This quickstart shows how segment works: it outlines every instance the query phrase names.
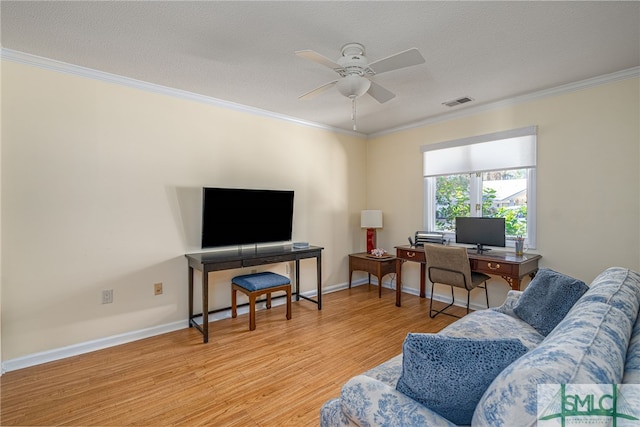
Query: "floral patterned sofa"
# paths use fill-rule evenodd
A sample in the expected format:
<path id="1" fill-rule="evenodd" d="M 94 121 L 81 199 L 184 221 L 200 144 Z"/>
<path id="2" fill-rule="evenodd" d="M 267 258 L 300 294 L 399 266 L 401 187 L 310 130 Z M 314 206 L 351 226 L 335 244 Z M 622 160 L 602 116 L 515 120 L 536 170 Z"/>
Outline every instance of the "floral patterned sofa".
<path id="1" fill-rule="evenodd" d="M 524 348 L 488 382 L 473 405 L 465 422 L 454 422 L 448 412 L 426 406 L 398 389 L 412 367 L 407 365 L 408 351 L 415 352 L 415 348 L 408 347 L 409 335 L 403 347 L 403 353 L 372 369 L 349 380 L 342 388 L 340 397 L 327 401 L 320 410 L 321 426 L 448 426 L 465 425 L 499 427 L 536 426 L 540 416 L 537 400 L 539 384 L 618 384 L 620 389 L 630 384 L 624 391 L 625 403 L 639 413 L 627 415 L 632 418 L 640 418 L 640 395 L 638 391 L 640 380 L 640 321 L 638 314 L 640 303 L 640 274 L 625 268 L 613 267 L 604 271 L 586 288 L 580 294 L 564 311 L 552 306 L 550 312 L 561 317 L 555 325 L 543 325 L 548 319 L 530 319 L 543 311 L 537 308 L 532 312 L 522 314 L 522 300 L 541 274 L 537 275 L 525 291 L 510 291 L 503 305 L 495 308 L 473 312 L 445 328 L 438 334 L 422 334 L 430 339 L 463 340 L 463 341 L 492 339 L 517 340 Z M 450 397 L 446 379 L 435 384 L 423 384 L 425 389 L 430 388 L 455 403 L 460 397 Z M 464 398 L 466 377 L 462 376 L 458 388 Z M 551 287 L 539 288 L 551 295 L 557 288 L 552 282 Z M 440 369 L 433 366 L 428 366 L 419 373 Z M 531 298 L 544 299 L 545 295 L 532 293 Z M 423 365 L 429 365 L 434 361 L 425 360 Z M 524 321 L 517 313 L 529 321 Z"/>

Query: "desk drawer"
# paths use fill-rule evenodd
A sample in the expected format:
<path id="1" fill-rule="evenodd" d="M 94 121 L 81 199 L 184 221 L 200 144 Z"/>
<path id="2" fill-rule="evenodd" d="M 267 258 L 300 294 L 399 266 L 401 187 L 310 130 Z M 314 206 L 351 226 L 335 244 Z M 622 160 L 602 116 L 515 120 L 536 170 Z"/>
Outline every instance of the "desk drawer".
<path id="1" fill-rule="evenodd" d="M 411 261 L 425 263 L 425 254 L 423 248 L 408 249 L 400 248 L 396 248 L 397 253 L 396 257 Z"/>
<path id="2" fill-rule="evenodd" d="M 238 260 L 239 261 L 233 261 L 213 263 L 204 264 L 203 266 L 204 270 L 208 272 L 215 271 L 231 269 L 237 269 L 242 267 L 242 263 Z M 199 270 L 201 268 L 196 268 Z"/>
<path id="3" fill-rule="evenodd" d="M 514 266 L 498 260 L 494 261 L 480 260 L 471 259 L 471 269 L 475 271 L 483 272 L 489 274 L 512 275 Z"/>
<path id="4" fill-rule="evenodd" d="M 255 266 L 285 262 L 292 261 L 293 259 L 287 256 L 282 256 L 274 255 L 270 256 L 261 258 L 255 258 L 242 260 L 242 265 L 246 267 L 249 266 Z"/>

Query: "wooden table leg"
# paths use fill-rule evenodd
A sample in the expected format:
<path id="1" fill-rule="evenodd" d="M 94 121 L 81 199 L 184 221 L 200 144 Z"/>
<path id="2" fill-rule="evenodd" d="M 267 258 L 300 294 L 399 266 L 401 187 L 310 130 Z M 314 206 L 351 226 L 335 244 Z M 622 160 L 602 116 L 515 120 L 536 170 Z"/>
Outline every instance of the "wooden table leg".
<path id="1" fill-rule="evenodd" d="M 300 267 L 300 263 L 299 259 L 295 259 L 295 287 L 296 301 L 300 301 L 299 291 L 299 287 Z"/>
<path id="2" fill-rule="evenodd" d="M 519 278 L 502 275 L 504 276 L 501 276 L 510 286 L 512 290 L 519 290 L 520 286 L 520 282 Z"/>
<path id="3" fill-rule="evenodd" d="M 396 279 L 397 277 L 396 284 L 396 305 L 397 307 L 401 307 L 402 284 L 402 280 L 401 276 L 403 260 L 397 257 L 396 262 Z"/>
<path id="4" fill-rule="evenodd" d="M 208 308 L 208 273 L 205 268 L 203 268 L 202 281 L 202 316 L 203 322 L 202 326 L 203 334 L 203 342 L 208 344 L 209 336 Z"/>
<path id="5" fill-rule="evenodd" d="M 318 255 L 316 259 L 317 265 L 317 302 L 318 310 L 321 310 L 322 306 L 322 284 L 321 269 L 322 271 L 321 264 L 321 253 L 318 253 Z"/>
<path id="6" fill-rule="evenodd" d="M 424 263 L 420 263 L 420 297 L 425 299 L 426 295 L 426 266 Z"/>
<path id="7" fill-rule="evenodd" d="M 194 271 L 193 267 L 189 266 L 188 271 L 188 282 L 189 304 L 189 308 L 188 325 L 190 329 L 192 327 L 193 311 L 194 286 L 193 275 L 194 275 Z"/>

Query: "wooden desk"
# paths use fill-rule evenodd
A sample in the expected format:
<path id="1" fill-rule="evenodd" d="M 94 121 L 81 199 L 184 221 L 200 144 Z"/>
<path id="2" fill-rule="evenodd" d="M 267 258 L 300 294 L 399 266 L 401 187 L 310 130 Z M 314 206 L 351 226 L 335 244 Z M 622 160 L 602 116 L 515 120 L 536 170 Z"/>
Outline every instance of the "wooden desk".
<path id="1" fill-rule="evenodd" d="M 353 271 L 364 271 L 368 273 L 368 283 L 371 284 L 371 274 L 374 274 L 378 279 L 379 298 L 381 299 L 382 279 L 386 274 L 396 273 L 396 257 L 392 256 L 388 256 L 383 258 L 377 258 L 372 256 L 365 252 L 364 253 L 349 254 L 349 288 L 351 288 L 352 282 L 352 275 Z"/>
<path id="2" fill-rule="evenodd" d="M 214 271 L 234 269 L 251 266 L 255 266 L 292 261 L 295 261 L 295 272 L 294 291 L 297 302 L 301 298 L 308 300 L 317 304 L 319 310 L 321 310 L 322 301 L 321 276 L 321 255 L 322 247 L 311 246 L 307 248 L 297 249 L 289 245 L 268 247 L 185 254 L 189 264 L 188 278 L 189 288 L 189 327 L 196 327 L 203 335 L 203 342 L 207 344 L 209 336 L 208 329 L 209 325 L 208 318 L 209 313 L 208 302 L 208 273 Z M 299 290 L 299 260 L 307 258 L 316 258 L 317 270 L 317 300 L 300 295 Z M 193 277 L 194 269 L 202 271 L 202 314 L 194 314 L 193 300 L 194 292 Z M 202 316 L 202 325 L 198 325 L 194 318 Z"/>
<path id="3" fill-rule="evenodd" d="M 474 248 L 468 251 L 471 268 L 472 270 L 492 275 L 499 275 L 507 281 L 513 290 L 519 290 L 521 281 L 526 275 L 533 277 L 538 269 L 538 261 L 542 255 L 534 254 L 525 254 L 522 256 L 517 256 L 512 252 L 505 252 L 493 250 L 478 254 Z M 426 296 L 425 287 L 425 277 L 426 263 L 424 249 L 423 247 L 402 246 L 396 246 L 396 264 L 397 274 L 396 297 L 396 306 L 401 307 L 401 286 L 402 288 L 401 276 L 402 264 L 406 261 L 420 262 L 420 297 L 424 298 Z"/>

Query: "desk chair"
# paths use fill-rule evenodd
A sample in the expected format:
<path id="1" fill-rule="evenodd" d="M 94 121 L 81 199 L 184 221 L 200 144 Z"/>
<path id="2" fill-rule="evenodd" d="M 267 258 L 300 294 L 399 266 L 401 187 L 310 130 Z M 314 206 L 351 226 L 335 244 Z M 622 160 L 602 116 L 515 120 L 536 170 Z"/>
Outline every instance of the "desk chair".
<path id="1" fill-rule="evenodd" d="M 433 318 L 440 313 L 459 318 L 460 317 L 444 311 L 454 304 L 454 287 L 462 288 L 467 291 L 467 313 L 469 313 L 470 291 L 477 287 L 484 288 L 487 302 L 487 308 L 489 307 L 486 283 L 490 276 L 477 272 L 472 273 L 466 247 L 449 246 L 429 244 L 424 244 L 427 272 L 427 277 L 431 283 L 430 317 Z M 437 311 L 432 309 L 434 288 L 436 283 L 444 284 L 451 286 L 452 302 L 441 310 Z"/>

